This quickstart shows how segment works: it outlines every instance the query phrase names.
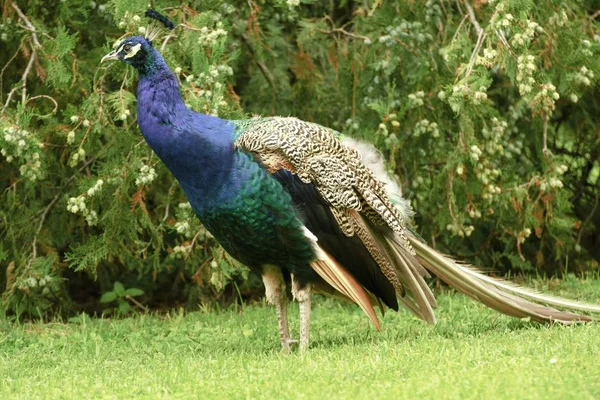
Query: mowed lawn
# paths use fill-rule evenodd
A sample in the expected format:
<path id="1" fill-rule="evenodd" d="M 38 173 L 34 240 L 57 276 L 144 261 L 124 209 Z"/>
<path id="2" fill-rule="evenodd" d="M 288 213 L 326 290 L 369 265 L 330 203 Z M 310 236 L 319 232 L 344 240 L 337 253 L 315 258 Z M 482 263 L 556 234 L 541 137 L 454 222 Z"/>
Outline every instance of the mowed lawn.
<path id="1" fill-rule="evenodd" d="M 513 398 L 524 399 L 600 399 L 600 323 L 571 326 L 544 326 L 499 315 L 452 291 L 439 294 L 438 324 L 430 327 L 405 312 L 388 312 L 383 319 L 383 331 L 378 333 L 356 307 L 317 297 L 314 303 L 311 350 L 305 355 L 294 353 L 287 355 L 280 352 L 274 310 L 262 304 L 219 310 L 206 310 L 188 313 L 173 312 L 168 315 L 146 314 L 124 319 L 92 319 L 83 316 L 66 323 L 28 323 L 0 322 L 0 399 L 163 399 L 458 399 Z M 581 281 L 537 283 L 539 288 L 589 301 L 600 302 L 600 280 Z M 297 337 L 297 305 L 293 305 L 290 317 L 294 333 Z"/>

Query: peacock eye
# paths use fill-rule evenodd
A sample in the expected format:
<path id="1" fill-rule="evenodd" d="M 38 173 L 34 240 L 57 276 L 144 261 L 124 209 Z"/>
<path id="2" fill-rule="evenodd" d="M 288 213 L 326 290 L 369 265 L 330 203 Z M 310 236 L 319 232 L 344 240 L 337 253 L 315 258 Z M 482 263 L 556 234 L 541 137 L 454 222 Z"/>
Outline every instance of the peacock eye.
<path id="1" fill-rule="evenodd" d="M 127 44 L 126 44 L 123 49 L 126 53 L 129 53 L 131 49 L 131 45 Z"/>

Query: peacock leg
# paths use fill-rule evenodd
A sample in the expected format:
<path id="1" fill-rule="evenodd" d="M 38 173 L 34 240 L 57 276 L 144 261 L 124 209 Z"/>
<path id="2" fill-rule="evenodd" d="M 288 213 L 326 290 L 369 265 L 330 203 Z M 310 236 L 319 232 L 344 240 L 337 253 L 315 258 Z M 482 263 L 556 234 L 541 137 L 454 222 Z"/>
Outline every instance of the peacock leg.
<path id="1" fill-rule="evenodd" d="M 285 289 L 286 287 L 280 268 L 272 265 L 265 265 L 263 268 L 263 272 L 262 276 L 265 287 L 265 293 L 268 304 L 275 305 L 280 337 L 283 350 L 289 352 L 290 350 L 290 344 L 294 342 L 290 337 L 287 316 L 287 298 Z"/>
<path id="2" fill-rule="evenodd" d="M 311 310 L 311 295 L 312 289 L 311 284 L 308 284 L 303 287 L 295 280 L 292 274 L 292 293 L 295 299 L 299 302 L 300 320 L 300 352 L 304 352 L 308 349 L 309 341 L 310 316 Z"/>

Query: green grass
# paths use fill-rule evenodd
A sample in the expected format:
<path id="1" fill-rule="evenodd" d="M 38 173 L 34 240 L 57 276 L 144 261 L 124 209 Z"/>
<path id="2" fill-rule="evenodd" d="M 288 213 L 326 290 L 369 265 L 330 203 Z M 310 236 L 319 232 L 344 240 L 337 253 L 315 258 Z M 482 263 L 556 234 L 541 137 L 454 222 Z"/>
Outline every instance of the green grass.
<path id="1" fill-rule="evenodd" d="M 445 293 L 439 296 L 438 326 L 428 326 L 404 312 L 385 314 L 382 333 L 376 332 L 357 308 L 320 298 L 314 302 L 311 350 L 305 355 L 280 353 L 274 311 L 261 304 L 236 309 L 203 311 L 165 315 L 140 315 L 121 320 L 78 318 L 69 323 L 0 323 L 0 399 L 158 398 L 181 399 L 193 398 L 210 399 L 352 398 L 356 399 L 449 398 L 589 399 L 600 398 L 600 325 L 545 326 L 501 316 L 455 293 Z M 600 301 L 600 281 L 569 281 L 558 284 L 553 291 L 592 301 Z M 290 318 L 295 334 L 297 330 L 297 306 L 293 306 Z"/>

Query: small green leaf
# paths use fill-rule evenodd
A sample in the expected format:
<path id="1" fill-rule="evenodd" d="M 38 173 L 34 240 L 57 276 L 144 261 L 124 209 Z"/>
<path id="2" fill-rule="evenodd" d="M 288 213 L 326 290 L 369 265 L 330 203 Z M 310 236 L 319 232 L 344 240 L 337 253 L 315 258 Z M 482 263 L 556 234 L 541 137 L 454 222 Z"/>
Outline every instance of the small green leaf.
<path id="1" fill-rule="evenodd" d="M 124 301 L 120 303 L 118 307 L 119 313 L 124 314 L 126 314 L 131 311 L 132 308 L 130 304 Z"/>
<path id="2" fill-rule="evenodd" d="M 123 284 L 118 281 L 117 280 L 114 284 L 113 289 L 117 296 L 122 297 L 125 295 L 125 289 L 123 285 Z"/>
<path id="3" fill-rule="evenodd" d="M 111 291 L 105 293 L 101 296 L 100 301 L 102 303 L 108 303 L 113 301 L 116 300 L 117 296 L 115 292 Z"/>
<path id="4" fill-rule="evenodd" d="M 136 288 L 127 288 L 129 289 L 125 290 L 125 295 L 128 296 L 133 296 L 131 297 L 139 296 L 144 294 L 144 291 L 140 289 Z"/>

